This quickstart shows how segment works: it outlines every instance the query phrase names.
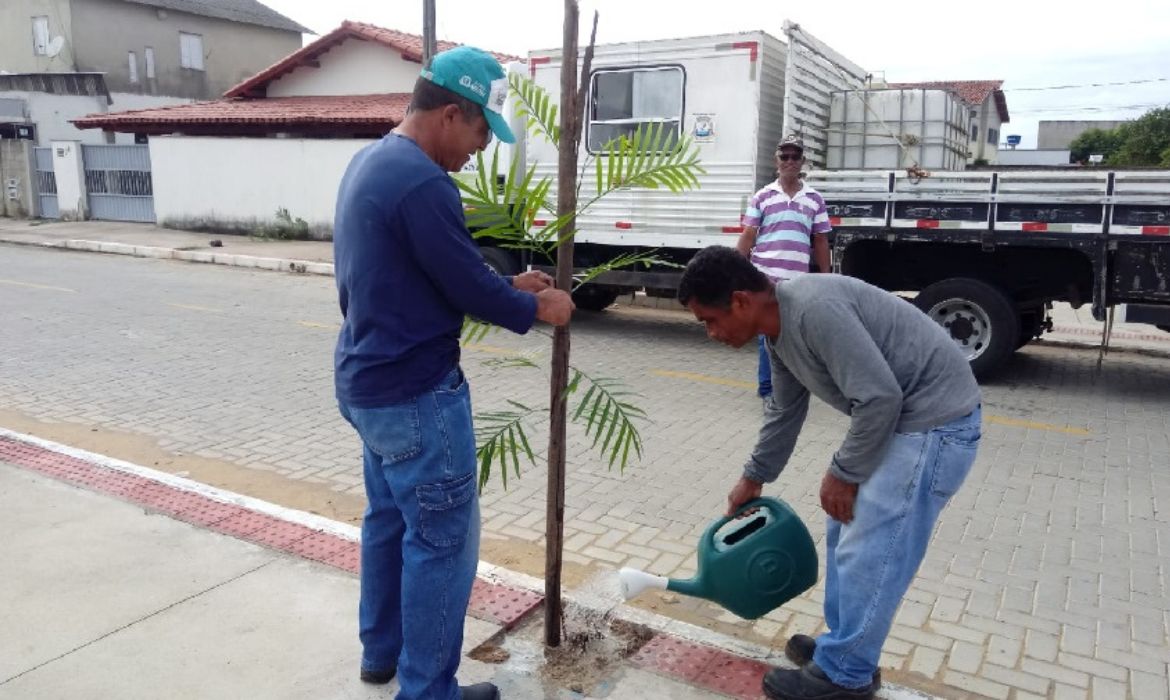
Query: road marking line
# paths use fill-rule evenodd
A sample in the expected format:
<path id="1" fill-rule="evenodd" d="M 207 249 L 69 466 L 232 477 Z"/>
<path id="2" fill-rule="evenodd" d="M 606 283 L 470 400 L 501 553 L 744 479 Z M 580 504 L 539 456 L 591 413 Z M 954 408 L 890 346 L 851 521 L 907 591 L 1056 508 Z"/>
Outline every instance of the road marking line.
<path id="1" fill-rule="evenodd" d="M 984 420 L 988 423 L 1012 427 L 1020 427 L 1028 429 L 1055 432 L 1072 435 L 1085 436 L 1091 435 L 1091 431 L 1086 429 L 994 415 L 985 415 Z M 652 370 L 651 375 L 681 379 L 704 383 L 748 389 L 757 389 L 755 383 L 688 372 L 665 370 Z"/>
<path id="2" fill-rule="evenodd" d="M 173 307 L 188 310 L 215 313 L 222 313 L 222 310 L 213 308 L 205 307 L 197 305 L 193 305 L 173 303 L 169 303 L 166 305 Z"/>
<path id="3" fill-rule="evenodd" d="M 652 370 L 651 374 L 658 376 L 681 379 L 724 386 L 748 389 L 756 389 L 757 385 L 752 382 L 716 377 L 700 374 L 688 372 L 665 370 Z"/>
<path id="4" fill-rule="evenodd" d="M 4 279 L 0 279 L 0 284 L 4 284 L 29 288 L 47 290 L 75 293 L 76 290 L 68 288 L 24 282 Z"/>
<path id="5" fill-rule="evenodd" d="M 991 423 L 1013 427 L 1021 427 L 1029 429 L 1057 432 L 1066 434 L 1086 436 L 1092 433 L 1086 429 L 1025 420 L 993 415 L 987 415 L 984 418 L 987 423 Z"/>
<path id="6" fill-rule="evenodd" d="M 333 330 L 339 330 L 340 326 L 337 324 L 329 324 L 310 321 L 297 321 L 297 324 L 303 327 L 316 329 Z"/>

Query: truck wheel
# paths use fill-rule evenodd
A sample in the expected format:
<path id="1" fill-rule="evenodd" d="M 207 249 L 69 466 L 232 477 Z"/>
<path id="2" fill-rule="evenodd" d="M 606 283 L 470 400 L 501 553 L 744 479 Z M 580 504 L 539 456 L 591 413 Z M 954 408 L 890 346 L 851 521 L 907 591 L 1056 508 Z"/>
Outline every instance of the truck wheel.
<path id="1" fill-rule="evenodd" d="M 614 303 L 619 294 L 617 290 L 592 284 L 587 284 L 572 292 L 572 300 L 578 309 L 597 312 L 602 311 Z"/>
<path id="2" fill-rule="evenodd" d="M 493 247 L 481 247 L 480 250 L 486 264 L 498 274 L 502 276 L 511 276 L 517 274 L 519 270 L 519 266 L 514 256 L 506 251 Z"/>
<path id="3" fill-rule="evenodd" d="M 1008 358 L 1017 347 L 1020 319 L 1011 301 L 1002 291 L 986 283 L 971 278 L 951 278 L 928 286 L 915 299 L 915 305 L 947 330 L 953 340 L 967 358 L 976 377 L 981 379 L 994 373 Z"/>

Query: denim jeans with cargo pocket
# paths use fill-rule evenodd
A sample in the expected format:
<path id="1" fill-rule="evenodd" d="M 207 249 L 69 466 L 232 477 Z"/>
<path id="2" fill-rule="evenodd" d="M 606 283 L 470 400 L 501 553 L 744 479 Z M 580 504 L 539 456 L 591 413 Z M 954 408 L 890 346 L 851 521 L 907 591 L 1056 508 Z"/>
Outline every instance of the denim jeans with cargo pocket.
<path id="1" fill-rule="evenodd" d="M 364 478 L 368 503 L 362 525 L 359 621 L 359 634 L 363 649 L 362 669 L 383 672 L 397 666 L 398 700 L 456 700 L 461 696 L 455 676 L 460 660 L 464 620 L 478 561 L 480 522 L 473 427 L 468 383 L 457 367 L 435 387 L 406 402 L 374 409 L 340 405 L 341 413 L 357 431 L 364 446 Z"/>
<path id="2" fill-rule="evenodd" d="M 881 651 L 897 610 L 922 561 L 939 514 L 964 481 L 974 461 L 981 434 L 981 411 L 978 407 L 974 412 L 925 433 L 895 433 L 880 465 L 858 491 L 851 523 L 843 524 L 829 517 L 827 523 L 824 613 L 828 632 L 818 636 L 814 661 L 836 685 L 851 688 L 868 686 L 879 662 Z"/>

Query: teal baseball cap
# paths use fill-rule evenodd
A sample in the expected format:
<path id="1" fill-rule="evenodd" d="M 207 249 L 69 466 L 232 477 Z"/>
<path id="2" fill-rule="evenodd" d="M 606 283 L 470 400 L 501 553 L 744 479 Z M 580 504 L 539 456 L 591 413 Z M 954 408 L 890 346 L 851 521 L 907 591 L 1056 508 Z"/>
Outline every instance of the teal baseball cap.
<path id="1" fill-rule="evenodd" d="M 485 118 L 494 135 L 505 143 L 515 143 L 515 136 L 502 115 L 508 88 L 508 81 L 504 70 L 492 55 L 480 49 L 468 46 L 460 46 L 437 54 L 433 57 L 430 67 L 422 69 L 421 76 L 439 86 L 447 89 L 481 106 Z"/>

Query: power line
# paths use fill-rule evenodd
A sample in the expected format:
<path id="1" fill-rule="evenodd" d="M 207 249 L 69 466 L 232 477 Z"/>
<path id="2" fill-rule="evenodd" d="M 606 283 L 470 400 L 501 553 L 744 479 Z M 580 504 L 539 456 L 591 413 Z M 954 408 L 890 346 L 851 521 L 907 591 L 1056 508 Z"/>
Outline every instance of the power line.
<path id="1" fill-rule="evenodd" d="M 1152 109 L 1168 106 L 1163 103 L 1149 103 L 1145 104 L 1123 105 L 1088 106 L 1072 107 L 1060 107 L 1012 110 L 1012 114 L 1027 114 L 1061 112 L 1095 112 L 1118 111 L 1126 111 L 1144 109 Z"/>
<path id="2" fill-rule="evenodd" d="M 1170 77 L 1160 77 L 1127 81 L 1060 85 L 1032 87 L 1012 88 L 1003 88 L 1004 92 L 1011 91 L 1019 92 L 1059 90 L 1098 87 L 1103 87 L 1133 85 L 1166 82 L 1170 82 Z"/>

